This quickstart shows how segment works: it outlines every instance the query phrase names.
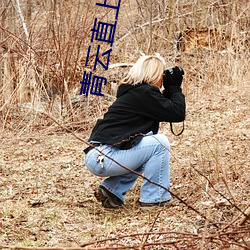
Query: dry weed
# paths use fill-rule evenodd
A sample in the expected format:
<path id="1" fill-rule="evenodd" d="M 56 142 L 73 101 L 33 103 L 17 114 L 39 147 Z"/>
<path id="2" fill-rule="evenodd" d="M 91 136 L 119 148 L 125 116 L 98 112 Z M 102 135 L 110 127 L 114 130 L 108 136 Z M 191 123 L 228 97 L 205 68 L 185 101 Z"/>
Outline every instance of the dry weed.
<path id="1" fill-rule="evenodd" d="M 97 72 L 108 78 L 109 82 L 104 91 L 105 97 L 92 96 L 86 97 L 78 95 L 81 76 L 83 72 L 90 29 L 94 15 L 102 16 L 103 20 L 107 20 L 109 13 L 92 13 L 93 9 L 87 0 L 82 6 L 74 5 L 73 0 L 63 4 L 59 1 L 55 12 L 45 9 L 45 1 L 35 4 L 36 13 L 29 25 L 33 53 L 37 61 L 32 61 L 21 31 L 10 25 L 14 19 L 13 8 L 1 4 L 2 21 L 0 34 L 4 41 L 1 45 L 0 98 L 1 107 L 0 170 L 0 249 L 11 249 L 47 248 L 52 247 L 63 249 L 69 248 L 98 249 L 249 249 L 250 235 L 249 221 L 246 217 L 249 205 L 249 136 L 250 121 L 249 98 L 249 37 L 247 13 L 249 5 L 245 0 L 223 4 L 219 0 L 213 3 L 201 1 L 196 6 L 194 2 L 179 1 L 173 19 L 175 30 L 173 41 L 177 40 L 180 31 L 190 28 L 218 27 L 226 33 L 227 46 L 219 50 L 212 44 L 187 51 L 178 51 L 174 48 L 175 43 L 166 39 L 167 28 L 165 24 L 168 7 L 165 1 L 152 2 L 153 23 L 149 26 L 148 18 L 150 14 L 145 2 L 131 0 L 124 3 L 119 18 L 114 49 L 111 63 L 133 63 L 140 53 L 148 51 L 149 45 L 147 38 L 148 34 L 152 35 L 151 51 L 160 53 L 167 59 L 167 67 L 177 63 L 185 69 L 185 78 L 183 87 L 187 100 L 187 114 L 184 134 L 179 137 L 172 136 L 167 123 L 162 123 L 160 132 L 167 135 L 171 143 L 171 191 L 195 209 L 192 209 L 173 197 L 173 207 L 166 209 L 159 209 L 149 212 L 142 212 L 137 204 L 141 179 L 127 195 L 125 207 L 118 210 L 105 210 L 95 200 L 92 192 L 101 179 L 90 174 L 84 166 L 82 149 L 85 145 L 40 113 L 47 112 L 68 128 L 84 139 L 88 138 L 90 131 L 97 119 L 101 117 L 115 98 L 114 87 L 127 68 L 118 68 Z M 30 85 L 30 77 L 29 70 L 35 70 L 37 86 Z M 24 87 L 29 88 L 26 97 L 21 96 Z M 174 129 L 180 129 L 179 124 L 175 124 Z M 84 7 L 88 8 L 88 12 L 84 12 Z M 46 39 L 40 34 L 46 34 Z M 205 220 L 200 214 L 205 215 Z"/>

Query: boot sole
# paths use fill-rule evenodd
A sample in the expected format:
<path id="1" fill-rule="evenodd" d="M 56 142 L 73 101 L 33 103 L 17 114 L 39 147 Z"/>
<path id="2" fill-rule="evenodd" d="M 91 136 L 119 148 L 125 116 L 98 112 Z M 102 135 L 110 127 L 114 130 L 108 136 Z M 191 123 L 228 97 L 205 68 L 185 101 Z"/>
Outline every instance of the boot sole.
<path id="1" fill-rule="evenodd" d="M 108 208 L 118 208 L 122 205 L 115 204 L 112 200 L 112 199 L 109 195 L 103 188 L 100 187 L 94 191 L 94 196 L 96 197 L 97 201 L 101 202 L 103 207 Z"/>

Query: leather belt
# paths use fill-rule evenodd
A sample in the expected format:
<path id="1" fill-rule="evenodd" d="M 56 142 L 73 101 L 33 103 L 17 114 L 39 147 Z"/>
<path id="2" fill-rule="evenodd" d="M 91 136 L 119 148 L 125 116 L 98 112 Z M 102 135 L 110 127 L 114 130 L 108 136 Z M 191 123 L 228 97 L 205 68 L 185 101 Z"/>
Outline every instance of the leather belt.
<path id="1" fill-rule="evenodd" d="M 91 143 L 91 146 L 90 146 L 83 150 L 85 154 L 86 154 L 96 147 L 100 146 L 101 145 L 103 144 L 101 143 Z"/>

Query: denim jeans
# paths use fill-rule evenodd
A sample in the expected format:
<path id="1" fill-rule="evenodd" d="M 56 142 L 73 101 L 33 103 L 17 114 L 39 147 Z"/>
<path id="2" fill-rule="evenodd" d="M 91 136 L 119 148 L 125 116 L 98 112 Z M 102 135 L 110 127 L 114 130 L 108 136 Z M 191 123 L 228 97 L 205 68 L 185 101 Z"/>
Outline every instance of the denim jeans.
<path id="1" fill-rule="evenodd" d="M 154 135 L 147 135 L 136 145 L 130 149 L 126 150 L 122 150 L 105 145 L 97 147 L 104 155 L 106 155 L 122 165 L 139 173 L 144 175 L 148 180 L 155 182 L 168 189 L 170 188 L 170 170 L 169 163 L 170 157 L 169 150 L 170 146 L 167 137 L 161 134 Z M 104 179 L 100 185 L 106 187 L 108 190 L 119 198 L 124 202 L 124 196 L 129 189 L 133 186 L 139 175 L 132 173 L 115 163 L 110 159 L 104 156 L 103 165 L 98 161 L 98 157 L 102 154 L 95 149 L 93 149 L 85 155 L 85 163 L 89 171 L 95 175 L 108 178 Z M 144 180 L 141 187 L 140 194 L 140 202 L 151 203 L 156 203 L 170 200 L 170 194 L 164 189 L 151 183 L 146 180 Z"/>

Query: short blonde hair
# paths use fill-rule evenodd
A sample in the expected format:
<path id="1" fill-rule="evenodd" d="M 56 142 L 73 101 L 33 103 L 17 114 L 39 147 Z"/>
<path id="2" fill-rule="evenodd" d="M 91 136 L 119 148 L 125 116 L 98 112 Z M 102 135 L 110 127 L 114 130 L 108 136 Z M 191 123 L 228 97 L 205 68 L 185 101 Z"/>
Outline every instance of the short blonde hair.
<path id="1" fill-rule="evenodd" d="M 149 84 L 153 84 L 159 81 L 163 74 L 164 68 L 164 59 L 159 55 L 145 55 L 141 57 L 140 57 L 137 61 L 132 67 L 129 71 L 126 77 L 122 79 L 121 83 L 126 83 L 134 85 L 144 82 Z"/>

